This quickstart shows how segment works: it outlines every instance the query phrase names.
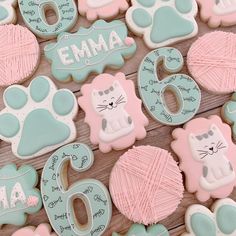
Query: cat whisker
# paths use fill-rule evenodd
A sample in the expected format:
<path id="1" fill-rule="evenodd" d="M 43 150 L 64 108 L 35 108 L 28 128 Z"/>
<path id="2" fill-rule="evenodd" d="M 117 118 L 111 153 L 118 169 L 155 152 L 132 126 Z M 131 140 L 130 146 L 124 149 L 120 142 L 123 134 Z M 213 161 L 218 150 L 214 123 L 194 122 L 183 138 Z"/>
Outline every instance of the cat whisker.
<path id="1" fill-rule="evenodd" d="M 218 149 L 223 149 L 227 147 L 225 146 L 220 146 L 222 147 L 218 147 Z"/>
<path id="2" fill-rule="evenodd" d="M 126 101 L 122 101 L 118 103 L 115 104 L 117 105 L 121 104 L 126 103 Z"/>
<path id="3" fill-rule="evenodd" d="M 122 97 L 120 99 L 119 97 L 115 103 L 116 103 L 116 104 L 120 102 L 121 101 L 122 101 L 126 98 Z"/>
<path id="4" fill-rule="evenodd" d="M 209 155 L 207 154 L 204 155 L 204 156 L 199 159 L 203 159 L 207 156 Z"/>
<path id="5" fill-rule="evenodd" d="M 198 152 L 203 153 L 208 153 L 208 151 L 202 150 L 197 150 Z"/>

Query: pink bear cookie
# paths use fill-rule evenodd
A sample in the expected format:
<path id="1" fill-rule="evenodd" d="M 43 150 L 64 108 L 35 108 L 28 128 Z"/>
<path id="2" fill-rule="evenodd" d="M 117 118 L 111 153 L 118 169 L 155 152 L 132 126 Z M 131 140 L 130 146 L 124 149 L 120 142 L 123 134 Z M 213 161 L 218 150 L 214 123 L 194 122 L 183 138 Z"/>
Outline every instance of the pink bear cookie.
<path id="1" fill-rule="evenodd" d="M 79 11 L 81 15 L 86 16 L 89 21 L 93 21 L 97 19 L 97 18 L 104 19 L 109 19 L 114 17 L 120 13 L 120 12 L 124 12 L 128 9 L 129 5 L 126 0 L 78 0 L 78 5 Z"/>
<path id="2" fill-rule="evenodd" d="M 175 129 L 172 134 L 175 140 L 171 144 L 172 149 L 178 156 L 180 160 L 180 168 L 184 173 L 186 177 L 186 190 L 191 193 L 196 193 L 196 197 L 202 202 L 207 201 L 210 197 L 215 198 L 224 198 L 229 196 L 236 185 L 236 177 L 235 173 L 236 169 L 236 160 L 235 156 L 236 152 L 236 145 L 232 142 L 231 135 L 231 129 L 227 124 L 223 123 L 220 117 L 215 115 L 208 118 L 197 118 L 192 120 L 185 125 L 183 129 L 179 128 Z"/>
<path id="3" fill-rule="evenodd" d="M 148 120 L 142 111 L 141 107 L 142 101 L 136 96 L 134 84 L 131 80 L 126 80 L 124 73 L 119 73 L 114 76 L 107 74 L 102 74 L 96 77 L 91 84 L 84 85 L 81 89 L 82 97 L 79 97 L 78 102 L 86 114 L 85 121 L 90 127 L 90 140 L 95 145 L 99 145 L 100 150 L 105 153 L 109 152 L 113 149 L 118 150 L 124 149 L 134 144 L 136 139 L 140 140 L 146 137 L 146 132 L 145 128 L 148 124 Z"/>

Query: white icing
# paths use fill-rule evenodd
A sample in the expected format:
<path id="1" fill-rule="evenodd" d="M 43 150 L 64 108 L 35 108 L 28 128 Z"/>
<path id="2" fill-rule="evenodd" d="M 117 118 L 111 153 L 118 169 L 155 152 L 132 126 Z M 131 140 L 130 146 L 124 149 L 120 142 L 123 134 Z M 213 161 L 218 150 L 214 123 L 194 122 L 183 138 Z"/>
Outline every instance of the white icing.
<path id="1" fill-rule="evenodd" d="M 96 56 L 98 53 L 99 52 L 103 50 L 106 51 L 108 51 L 108 48 L 106 43 L 102 35 L 100 33 L 99 36 L 98 43 L 94 42 L 94 40 L 90 39 L 88 39 L 88 41 L 92 50 L 94 56 Z"/>
<path id="2" fill-rule="evenodd" d="M 81 61 L 80 60 L 80 58 L 84 58 L 84 57 L 88 58 L 92 57 L 91 51 L 90 50 L 86 41 L 82 41 L 81 44 L 81 49 L 78 48 L 75 44 L 71 45 L 71 49 L 77 62 Z"/>
<path id="3" fill-rule="evenodd" d="M 215 4 L 215 5 L 213 9 L 216 14 L 221 15 L 225 15 L 230 14 L 236 12 L 236 0 L 219 0 L 219 2 Z"/>
<path id="4" fill-rule="evenodd" d="M 19 201 L 23 204 L 25 204 L 26 200 L 26 196 L 25 196 L 24 192 L 20 183 L 16 183 L 13 188 L 11 194 L 10 200 L 10 204 L 11 208 L 16 207 L 16 203 Z"/>
<path id="5" fill-rule="evenodd" d="M 63 47 L 65 48 L 61 48 L 57 50 L 58 54 L 60 58 L 60 59 L 64 65 L 69 65 L 74 63 L 74 60 L 69 58 L 70 56 L 68 52 L 69 52 L 69 47 Z"/>
<path id="6" fill-rule="evenodd" d="M 8 201 L 7 199 L 6 186 L 2 186 L 1 188 L 0 186 L 0 208 L 2 205 L 4 209 L 8 209 L 9 207 Z"/>
<path id="7" fill-rule="evenodd" d="M 92 8 L 98 8 L 103 7 L 107 5 L 108 5 L 114 1 L 115 0 L 87 0 L 87 5 Z"/>
<path id="8" fill-rule="evenodd" d="M 200 184 L 205 190 L 211 191 L 226 185 L 230 183 L 235 180 L 235 171 L 232 166 L 230 162 L 227 158 L 228 144 L 220 130 L 217 126 L 213 124 L 210 129 L 200 134 L 190 134 L 189 139 L 192 155 L 195 160 L 202 163 L 203 169 L 202 175 L 200 180 Z"/>
<path id="9" fill-rule="evenodd" d="M 112 31 L 109 38 L 109 45 L 110 49 L 114 49 L 116 44 L 119 46 L 123 46 L 123 42 L 122 41 L 118 35 L 115 31 Z"/>

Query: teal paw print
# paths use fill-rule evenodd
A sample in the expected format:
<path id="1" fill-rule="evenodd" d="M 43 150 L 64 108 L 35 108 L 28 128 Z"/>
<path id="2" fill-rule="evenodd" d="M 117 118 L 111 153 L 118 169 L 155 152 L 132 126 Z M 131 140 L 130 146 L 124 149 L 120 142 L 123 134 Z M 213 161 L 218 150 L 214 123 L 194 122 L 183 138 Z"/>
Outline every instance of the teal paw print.
<path id="1" fill-rule="evenodd" d="M 208 236 L 236 236 L 236 204 L 233 200 L 228 198 L 228 199 L 219 200 L 214 204 L 212 208 L 212 212 L 204 206 L 200 205 L 194 205 L 190 207 L 187 211 L 185 218 L 186 227 L 188 232 L 181 235 L 184 236 L 206 236 L 206 231 Z"/>
<path id="2" fill-rule="evenodd" d="M 75 97 L 72 92 L 66 89 L 57 90 L 53 82 L 47 77 L 42 76 L 34 79 L 30 84 L 28 88 L 22 86 L 16 85 L 11 86 L 5 90 L 3 97 L 6 108 L 0 112 L 0 139 L 12 143 L 12 152 L 18 157 L 22 159 L 29 159 L 44 154 L 72 141 L 76 138 L 76 131 L 73 119 L 76 116 L 78 108 Z"/>
<path id="3" fill-rule="evenodd" d="M 126 19 L 127 23 L 132 31 L 136 34 L 144 37 L 145 42 L 149 48 L 153 48 L 163 47 L 195 36 L 198 31 L 198 27 L 194 17 L 196 16 L 197 12 L 197 4 L 195 0 L 132 0 L 132 7 L 127 11 L 126 15 Z"/>

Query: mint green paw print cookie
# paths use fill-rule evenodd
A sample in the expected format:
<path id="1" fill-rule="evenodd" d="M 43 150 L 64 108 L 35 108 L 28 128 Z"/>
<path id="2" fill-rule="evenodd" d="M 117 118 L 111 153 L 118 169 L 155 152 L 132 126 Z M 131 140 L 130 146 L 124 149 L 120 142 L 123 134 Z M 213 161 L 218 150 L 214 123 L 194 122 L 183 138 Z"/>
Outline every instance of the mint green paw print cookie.
<path id="1" fill-rule="evenodd" d="M 39 156 L 51 151 L 63 145 L 72 141 L 76 138 L 76 130 L 73 119 L 75 118 L 78 108 L 76 99 L 72 92 L 66 89 L 57 90 L 57 89 L 53 82 L 47 77 L 43 76 L 39 76 L 31 82 L 28 88 L 22 86 L 16 85 L 11 86 L 6 89 L 3 96 L 5 107 L 0 113 L 0 139 L 1 139 L 12 144 L 12 148 L 13 154 L 21 159 L 27 159 Z"/>
<path id="2" fill-rule="evenodd" d="M 169 236 L 169 232 L 168 231 L 163 225 L 159 224 L 150 226 L 146 229 L 144 225 L 137 224 L 133 224 L 135 225 L 132 225 L 128 232 L 124 235 L 123 236 Z M 122 236 L 121 234 L 115 233 L 113 233 L 112 236 Z"/>
<path id="3" fill-rule="evenodd" d="M 132 7 L 127 10 L 126 17 L 126 21 L 129 27 L 133 32 L 139 36 L 143 36 L 145 42 L 148 47 L 152 49 L 165 46 L 187 39 L 194 37 L 198 32 L 198 26 L 195 19 L 198 9 L 197 4 L 195 0 L 132 0 Z"/>
<path id="4" fill-rule="evenodd" d="M 22 166 L 18 169 L 14 164 L 10 164 L 3 167 L 0 171 L 0 226 L 6 224 L 10 224 L 14 225 L 21 226 L 25 224 L 27 218 L 27 214 L 32 214 L 37 212 L 41 209 L 42 205 L 42 201 L 41 196 L 39 190 L 35 188 L 38 182 L 38 175 L 36 171 L 33 167 L 26 165 Z"/>

